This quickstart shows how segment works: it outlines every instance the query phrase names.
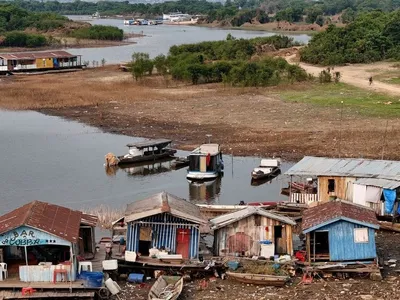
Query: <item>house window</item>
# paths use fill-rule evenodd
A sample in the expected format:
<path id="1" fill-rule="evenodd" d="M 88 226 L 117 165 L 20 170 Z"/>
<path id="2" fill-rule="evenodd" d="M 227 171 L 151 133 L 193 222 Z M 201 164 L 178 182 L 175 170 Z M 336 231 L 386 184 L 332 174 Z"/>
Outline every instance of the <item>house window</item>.
<path id="1" fill-rule="evenodd" d="M 261 216 L 260 215 L 256 215 L 254 216 L 255 226 L 261 226 Z"/>
<path id="2" fill-rule="evenodd" d="M 335 192 L 335 180 L 333 179 L 328 179 L 328 193 Z"/>
<path id="3" fill-rule="evenodd" d="M 367 243 L 369 242 L 368 229 L 369 228 L 355 228 L 354 231 L 354 242 L 357 243 Z"/>

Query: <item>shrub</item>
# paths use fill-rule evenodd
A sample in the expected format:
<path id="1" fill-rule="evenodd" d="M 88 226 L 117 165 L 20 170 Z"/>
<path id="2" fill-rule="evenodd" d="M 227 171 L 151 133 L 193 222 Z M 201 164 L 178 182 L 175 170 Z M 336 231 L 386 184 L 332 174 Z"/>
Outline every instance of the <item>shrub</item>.
<path id="1" fill-rule="evenodd" d="M 123 30 L 113 26 L 93 25 L 93 26 L 82 28 L 77 29 L 73 31 L 70 35 L 73 37 L 81 39 L 85 39 L 106 40 L 114 40 L 119 41 L 123 40 L 124 35 L 123 34 Z"/>
<path id="2" fill-rule="evenodd" d="M 29 48 L 42 47 L 48 45 L 48 42 L 45 36 L 38 34 L 29 34 L 22 32 L 10 32 L 6 34 L 1 46 L 14 47 L 31 47 Z"/>

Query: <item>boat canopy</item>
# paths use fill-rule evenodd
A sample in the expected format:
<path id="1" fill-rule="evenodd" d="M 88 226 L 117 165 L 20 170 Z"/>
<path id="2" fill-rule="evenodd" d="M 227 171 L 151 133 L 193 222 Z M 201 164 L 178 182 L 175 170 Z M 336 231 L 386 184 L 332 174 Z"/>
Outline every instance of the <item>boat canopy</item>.
<path id="1" fill-rule="evenodd" d="M 159 139 L 155 140 L 149 140 L 141 142 L 135 143 L 131 143 L 127 144 L 127 147 L 131 148 L 135 147 L 133 148 L 141 149 L 151 147 L 163 148 L 167 147 L 171 142 L 172 144 L 172 140 L 164 139 Z"/>
<path id="2" fill-rule="evenodd" d="M 202 145 L 194 150 L 193 151 L 191 154 L 192 155 L 206 155 L 210 154 L 211 156 L 216 155 L 220 153 L 219 144 L 202 144 Z"/>
<path id="3" fill-rule="evenodd" d="M 279 167 L 280 165 L 280 159 L 262 159 L 261 162 L 260 167 Z"/>

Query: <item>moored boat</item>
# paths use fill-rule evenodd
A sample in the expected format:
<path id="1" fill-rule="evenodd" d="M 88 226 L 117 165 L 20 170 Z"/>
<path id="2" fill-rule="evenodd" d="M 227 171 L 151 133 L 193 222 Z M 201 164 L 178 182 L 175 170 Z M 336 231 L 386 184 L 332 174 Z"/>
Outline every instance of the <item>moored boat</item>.
<path id="1" fill-rule="evenodd" d="M 224 166 L 219 144 L 213 144 L 209 143 L 207 144 L 203 144 L 199 147 L 192 151 L 188 157 L 189 161 L 189 167 L 187 177 L 188 180 L 193 181 L 202 181 L 213 180 L 219 176 L 222 173 Z"/>
<path id="2" fill-rule="evenodd" d="M 165 299 L 172 300 L 176 300 L 182 292 L 183 286 L 183 276 L 160 276 L 153 285 L 150 290 L 148 296 L 148 300 Z"/>
<path id="3" fill-rule="evenodd" d="M 167 139 L 160 139 L 156 140 L 150 140 L 142 142 L 127 144 L 129 151 L 126 155 L 118 157 L 118 165 L 128 164 L 132 164 L 140 162 L 149 161 L 155 161 L 169 157 L 173 157 L 176 152 L 175 149 L 170 148 L 172 141 Z"/>
<path id="4" fill-rule="evenodd" d="M 254 168 L 251 174 L 252 178 L 255 180 L 264 179 L 275 175 L 280 169 L 281 160 L 279 159 L 262 159 L 259 167 Z"/>
<path id="5" fill-rule="evenodd" d="M 176 170 L 180 169 L 189 165 L 189 159 L 186 157 L 177 157 L 171 164 L 171 168 L 175 170 Z"/>
<path id="6" fill-rule="evenodd" d="M 240 273 L 229 272 L 225 273 L 231 278 L 232 278 L 240 282 L 251 284 L 261 285 L 278 286 L 283 286 L 289 280 L 289 276 L 285 276 L 267 275 L 262 274 Z"/>

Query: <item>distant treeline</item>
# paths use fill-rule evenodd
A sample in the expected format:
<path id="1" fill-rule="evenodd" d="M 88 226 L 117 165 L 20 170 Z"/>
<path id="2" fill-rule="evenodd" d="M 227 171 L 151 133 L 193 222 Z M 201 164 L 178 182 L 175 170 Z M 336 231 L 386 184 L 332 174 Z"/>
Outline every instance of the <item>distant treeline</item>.
<path id="1" fill-rule="evenodd" d="M 325 65 L 335 65 L 347 63 L 366 63 L 388 59 L 400 60 L 400 10 L 389 13 L 385 13 L 381 11 L 377 11 L 359 14 L 352 23 L 343 28 L 331 26 L 325 31 L 314 35 L 309 43 L 301 52 L 301 60 L 309 63 Z"/>
<path id="2" fill-rule="evenodd" d="M 139 79 L 147 74 L 151 75 L 154 67 L 159 74 L 170 76 L 175 80 L 188 81 L 194 84 L 205 83 L 222 82 L 236 86 L 261 86 L 276 85 L 282 82 L 286 82 L 303 81 L 308 79 L 308 75 L 305 70 L 296 65 L 292 65 L 282 58 L 263 57 L 259 50 L 262 45 L 267 45 L 272 48 L 277 49 L 289 47 L 294 45 L 293 40 L 285 36 L 274 36 L 265 38 L 245 39 L 236 39 L 229 35 L 225 41 L 206 42 L 176 46 L 171 47 L 168 56 L 161 55 L 151 60 L 147 54 L 143 53 L 134 53 L 131 67 L 134 78 Z"/>
<path id="3" fill-rule="evenodd" d="M 392 11 L 400 7 L 400 0 L 321 0 L 317 1 L 295 0 L 228 0 L 223 4 L 216 2 L 209 2 L 205 0 L 182 0 L 151 4 L 132 4 L 127 1 L 122 2 L 106 1 L 90 2 L 78 1 L 70 2 L 22 0 L 17 0 L 12 3 L 32 12 L 54 12 L 62 14 L 93 14 L 96 12 L 106 15 L 115 15 L 119 14 L 128 15 L 140 15 L 150 17 L 155 17 L 166 13 L 179 11 L 183 13 L 194 14 L 207 15 L 207 22 L 219 21 L 234 26 L 239 26 L 246 22 L 251 22 L 256 21 L 263 23 L 274 21 L 280 21 L 297 22 L 304 21 L 308 23 L 312 23 L 316 22 L 321 25 L 331 22 L 329 17 L 342 12 L 346 10 L 345 18 L 350 19 L 354 18 L 357 13 L 370 11 L 378 9 L 387 12 Z"/>
<path id="4" fill-rule="evenodd" d="M 56 13 L 48 12 L 31 12 L 21 8 L 12 4 L 0 4 L 0 34 L 3 38 L 0 43 L 0 46 L 15 47 L 27 47 L 31 48 L 49 45 L 59 42 L 57 39 L 47 37 L 42 33 L 52 32 L 59 29 L 64 35 L 82 39 L 123 40 L 123 31 L 115 27 L 109 26 L 92 26 L 88 24 L 84 27 L 75 29 L 66 28 L 66 24 L 71 22 L 69 19 Z M 27 29 L 34 29 L 39 33 L 22 32 Z"/>

